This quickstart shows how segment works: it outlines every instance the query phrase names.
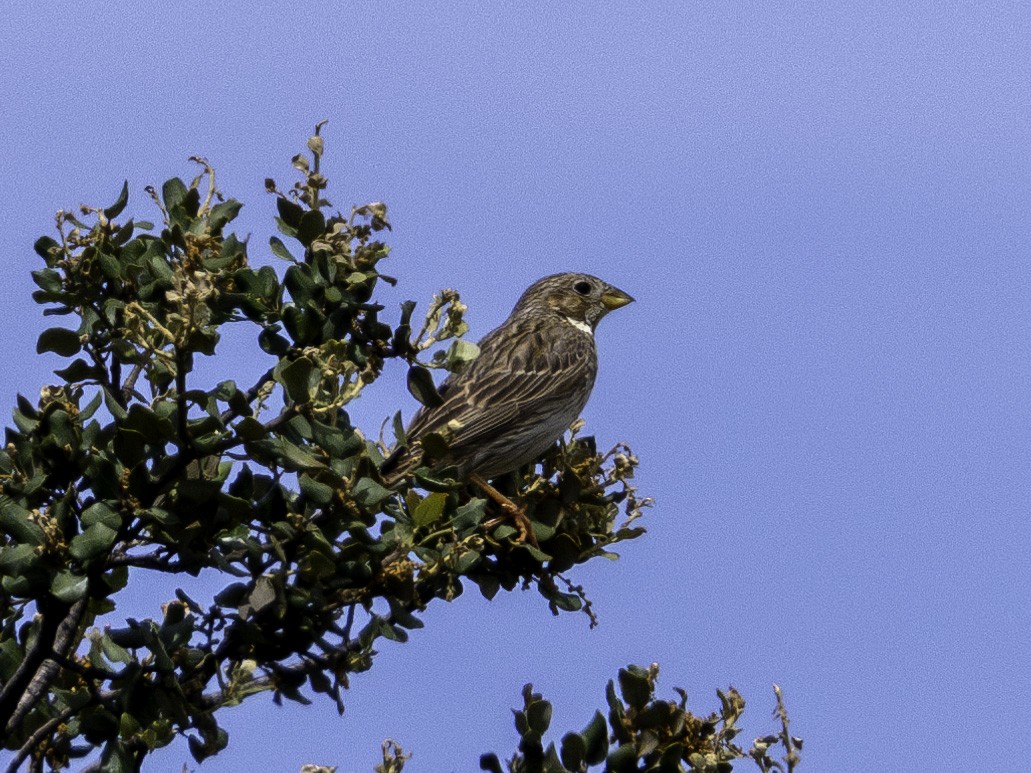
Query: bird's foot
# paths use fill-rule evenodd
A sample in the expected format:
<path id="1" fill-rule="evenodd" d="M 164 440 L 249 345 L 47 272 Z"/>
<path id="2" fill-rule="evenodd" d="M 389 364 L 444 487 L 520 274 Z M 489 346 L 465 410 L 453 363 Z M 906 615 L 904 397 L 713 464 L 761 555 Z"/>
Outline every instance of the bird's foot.
<path id="1" fill-rule="evenodd" d="M 491 519 L 483 524 L 489 530 L 507 520 L 512 521 L 518 533 L 516 543 L 528 543 L 537 548 L 538 544 L 533 528 L 532 523 L 526 513 L 525 508 L 518 505 L 495 488 L 479 475 L 474 474 L 469 476 L 471 481 L 484 490 L 488 497 L 497 503 L 506 515 Z"/>
<path id="2" fill-rule="evenodd" d="M 499 503 L 506 515 L 491 519 L 483 524 L 489 530 L 507 521 L 512 521 L 517 531 L 516 543 L 528 543 L 539 548 L 531 521 L 526 514 L 525 509 L 510 501 L 506 503 Z"/>

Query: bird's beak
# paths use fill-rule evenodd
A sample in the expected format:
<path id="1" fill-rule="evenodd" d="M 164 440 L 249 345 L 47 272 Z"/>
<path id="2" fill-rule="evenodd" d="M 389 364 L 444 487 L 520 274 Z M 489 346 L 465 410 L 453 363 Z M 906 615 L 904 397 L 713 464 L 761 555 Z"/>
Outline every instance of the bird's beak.
<path id="1" fill-rule="evenodd" d="M 628 294 L 614 287 L 610 287 L 601 294 L 601 301 L 606 310 L 611 311 L 622 307 L 634 301 L 634 298 Z"/>

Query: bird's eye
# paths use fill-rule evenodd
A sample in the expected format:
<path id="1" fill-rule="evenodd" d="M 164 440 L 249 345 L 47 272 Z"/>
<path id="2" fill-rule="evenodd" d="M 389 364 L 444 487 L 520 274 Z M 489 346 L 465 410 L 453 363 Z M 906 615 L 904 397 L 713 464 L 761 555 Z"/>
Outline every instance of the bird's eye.
<path id="1" fill-rule="evenodd" d="M 591 285 L 586 281 L 581 281 L 576 282 L 573 286 L 573 288 L 578 294 L 586 296 L 590 294 L 591 289 Z"/>

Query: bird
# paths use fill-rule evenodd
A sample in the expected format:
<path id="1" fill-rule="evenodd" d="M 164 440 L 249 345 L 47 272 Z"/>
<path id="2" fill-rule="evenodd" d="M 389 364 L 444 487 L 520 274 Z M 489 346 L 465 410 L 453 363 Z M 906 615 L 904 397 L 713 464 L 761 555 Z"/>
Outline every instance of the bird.
<path id="1" fill-rule="evenodd" d="M 476 484 L 516 522 L 521 538 L 536 542 L 524 511 L 487 482 L 536 460 L 561 437 L 585 407 L 596 379 L 598 361 L 594 333 L 600 320 L 610 312 L 635 301 L 629 294 L 588 273 L 559 273 L 540 278 L 524 291 L 506 320 L 478 342 L 479 353 L 462 371 L 450 374 L 438 388 L 441 400 L 435 407 L 423 406 L 414 416 L 405 432 L 405 443 L 391 453 L 380 468 L 386 480 L 398 480 L 423 462 L 421 439 L 430 433 L 440 433 L 448 442 L 447 456 L 433 460 L 433 467 L 455 466 L 458 477 Z"/>

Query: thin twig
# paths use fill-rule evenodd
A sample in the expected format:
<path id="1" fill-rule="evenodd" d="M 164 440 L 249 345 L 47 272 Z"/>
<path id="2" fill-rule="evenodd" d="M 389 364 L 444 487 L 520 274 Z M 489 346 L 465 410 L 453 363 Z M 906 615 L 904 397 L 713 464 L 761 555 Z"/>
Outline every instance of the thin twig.
<path id="1" fill-rule="evenodd" d="M 20 748 L 6 769 L 6 773 L 16 773 L 21 764 L 44 739 L 58 726 L 67 721 L 83 707 L 66 709 L 37 729 Z"/>

